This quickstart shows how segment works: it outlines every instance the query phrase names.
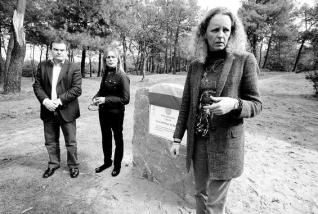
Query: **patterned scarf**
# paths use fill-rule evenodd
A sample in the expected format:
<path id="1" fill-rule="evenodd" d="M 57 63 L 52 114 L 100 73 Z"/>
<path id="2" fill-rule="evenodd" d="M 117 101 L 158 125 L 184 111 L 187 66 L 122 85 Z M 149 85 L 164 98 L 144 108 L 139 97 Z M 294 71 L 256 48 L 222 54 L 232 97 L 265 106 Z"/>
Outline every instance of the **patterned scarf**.
<path id="1" fill-rule="evenodd" d="M 224 49 L 223 51 L 213 52 L 209 52 L 206 60 L 205 67 L 205 71 L 201 80 L 200 89 L 200 94 L 198 113 L 196 119 L 195 130 L 195 134 L 202 137 L 207 137 L 208 132 L 210 125 L 210 121 L 213 116 L 209 109 L 203 109 L 204 106 L 213 104 L 211 97 L 216 96 L 216 88 L 218 76 L 222 69 L 224 64 L 224 60 L 226 56 L 226 52 Z M 215 80 L 210 80 L 207 75 L 211 72 L 214 73 Z"/>

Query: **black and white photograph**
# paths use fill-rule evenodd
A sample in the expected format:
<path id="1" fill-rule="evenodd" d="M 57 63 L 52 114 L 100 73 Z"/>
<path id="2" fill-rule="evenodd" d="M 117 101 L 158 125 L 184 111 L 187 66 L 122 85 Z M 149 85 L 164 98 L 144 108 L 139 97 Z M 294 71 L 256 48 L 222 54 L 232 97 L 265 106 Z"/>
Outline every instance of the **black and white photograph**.
<path id="1" fill-rule="evenodd" d="M 318 214 L 318 4 L 318 0 L 0 0 L 0 214 Z"/>

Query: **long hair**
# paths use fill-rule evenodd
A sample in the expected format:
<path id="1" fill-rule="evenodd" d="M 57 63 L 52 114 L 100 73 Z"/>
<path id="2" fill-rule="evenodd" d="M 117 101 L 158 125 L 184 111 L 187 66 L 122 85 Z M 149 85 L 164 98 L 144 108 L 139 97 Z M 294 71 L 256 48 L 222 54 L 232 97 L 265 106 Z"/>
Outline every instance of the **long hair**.
<path id="1" fill-rule="evenodd" d="M 103 74 L 106 75 L 107 75 L 108 71 L 108 67 L 106 63 L 106 58 L 109 51 L 110 53 L 110 51 L 114 53 L 117 59 L 116 73 L 117 72 L 122 72 L 126 73 L 125 72 L 123 68 L 121 59 L 120 54 L 117 48 L 113 47 L 109 47 L 104 50 L 103 59 Z"/>
<path id="2" fill-rule="evenodd" d="M 232 23 L 231 30 L 231 34 L 229 38 L 228 43 L 226 47 L 227 52 L 242 52 L 247 50 L 247 37 L 242 23 L 240 19 L 233 13 L 228 9 L 224 7 L 217 7 L 210 10 L 205 17 L 199 24 L 196 30 L 195 35 L 193 47 L 194 52 L 193 54 L 196 59 L 203 63 L 205 62 L 208 50 L 208 45 L 206 37 L 206 31 L 210 21 L 212 17 L 218 14 L 227 15 L 230 17 Z"/>

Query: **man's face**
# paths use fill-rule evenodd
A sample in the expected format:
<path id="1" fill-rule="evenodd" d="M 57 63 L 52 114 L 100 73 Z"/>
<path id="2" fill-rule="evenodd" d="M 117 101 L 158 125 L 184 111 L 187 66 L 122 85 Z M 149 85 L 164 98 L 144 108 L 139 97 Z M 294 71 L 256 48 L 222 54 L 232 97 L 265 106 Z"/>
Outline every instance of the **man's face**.
<path id="1" fill-rule="evenodd" d="M 63 43 L 53 43 L 52 46 L 52 54 L 53 60 L 60 62 L 61 61 L 65 60 L 67 57 L 66 45 Z"/>

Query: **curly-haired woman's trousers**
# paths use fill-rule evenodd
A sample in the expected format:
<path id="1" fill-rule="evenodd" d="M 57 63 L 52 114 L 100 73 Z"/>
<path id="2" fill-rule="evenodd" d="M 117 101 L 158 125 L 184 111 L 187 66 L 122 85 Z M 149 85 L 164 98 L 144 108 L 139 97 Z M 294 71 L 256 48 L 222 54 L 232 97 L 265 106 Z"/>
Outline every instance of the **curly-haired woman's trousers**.
<path id="1" fill-rule="evenodd" d="M 224 214 L 225 210 L 225 206 L 227 195 L 228 189 L 230 185 L 231 180 L 215 180 L 210 178 L 209 173 L 208 165 L 207 146 L 206 139 L 201 137 L 196 137 L 196 140 L 194 150 L 193 163 L 195 182 L 196 196 L 195 194 L 196 200 L 196 214 Z"/>

